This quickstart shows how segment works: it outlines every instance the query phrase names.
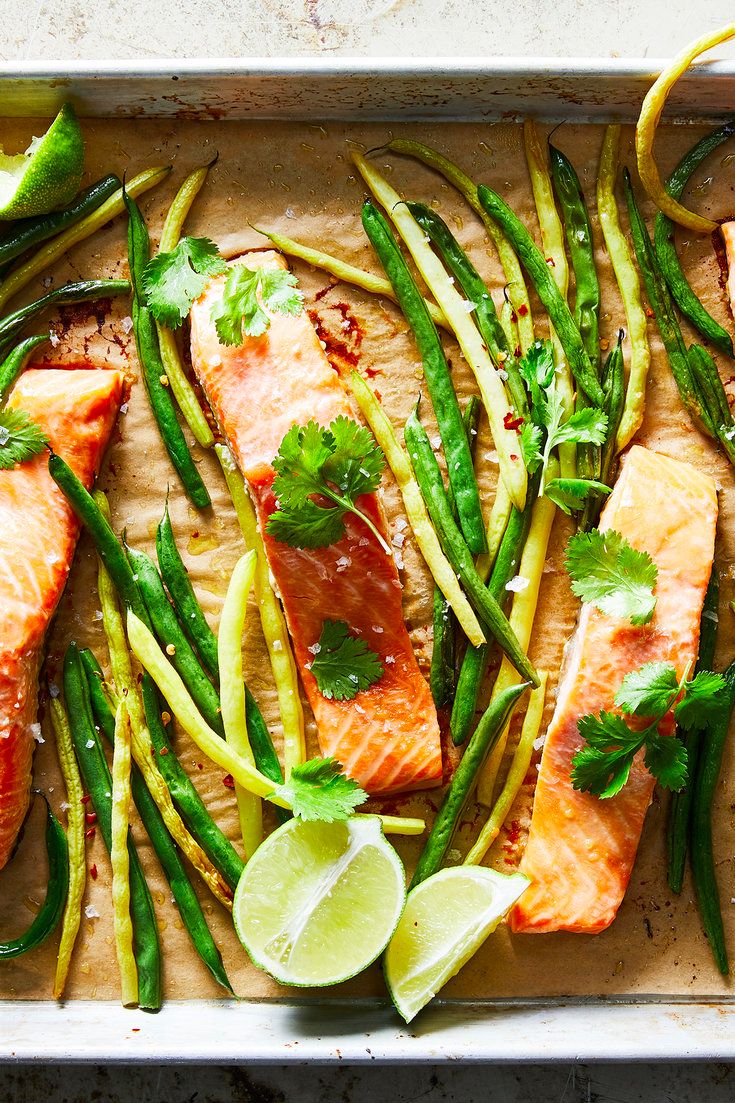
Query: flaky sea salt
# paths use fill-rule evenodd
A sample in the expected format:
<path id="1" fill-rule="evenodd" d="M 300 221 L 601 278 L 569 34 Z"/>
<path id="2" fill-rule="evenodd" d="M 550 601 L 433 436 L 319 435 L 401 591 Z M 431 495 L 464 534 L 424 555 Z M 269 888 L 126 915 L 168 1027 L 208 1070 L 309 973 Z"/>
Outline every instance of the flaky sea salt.
<path id="1" fill-rule="evenodd" d="M 126 315 L 121 321 L 121 327 L 124 333 L 128 334 L 132 331 L 133 327 L 133 322 L 132 317 Z"/>
<path id="2" fill-rule="evenodd" d="M 37 743 L 42 744 L 46 742 L 42 735 L 41 725 L 38 723 L 34 723 L 30 725 L 30 731 L 34 739 Z"/>
<path id="3" fill-rule="evenodd" d="M 516 593 L 521 592 L 527 588 L 530 582 L 529 579 L 519 575 L 517 575 L 506 584 L 505 588 L 507 591 Z"/>
<path id="4" fill-rule="evenodd" d="M 85 914 L 86 918 L 91 919 L 100 917 L 100 913 L 96 907 L 91 904 L 85 905 Z"/>

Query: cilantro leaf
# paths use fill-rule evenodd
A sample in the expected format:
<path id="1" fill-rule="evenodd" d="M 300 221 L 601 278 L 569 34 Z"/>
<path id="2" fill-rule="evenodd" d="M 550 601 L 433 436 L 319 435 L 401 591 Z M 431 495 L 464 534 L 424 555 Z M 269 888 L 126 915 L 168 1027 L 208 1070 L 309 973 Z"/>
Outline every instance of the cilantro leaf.
<path id="1" fill-rule="evenodd" d="M 297 288 L 297 279 L 292 273 L 284 269 L 272 269 L 260 268 L 252 270 L 240 263 L 229 268 L 221 299 L 212 305 L 211 315 L 220 341 L 223 345 L 240 346 L 246 336 L 258 337 L 265 333 L 270 324 L 268 312 L 296 315 L 303 309 L 303 295 Z"/>
<path id="2" fill-rule="evenodd" d="M 644 761 L 647 768 L 663 787 L 678 792 L 686 785 L 688 778 L 688 753 L 683 743 L 675 736 L 662 736 L 655 730 L 650 732 L 646 740 Z"/>
<path id="3" fill-rule="evenodd" d="M 522 457 L 529 474 L 535 473 L 543 461 L 543 455 L 541 449 L 543 434 L 542 429 L 531 421 L 527 419 L 522 425 L 519 436 L 519 441 Z"/>
<path id="4" fill-rule="evenodd" d="M 309 498 L 298 510 L 287 508 L 277 509 L 270 517 L 265 530 L 278 541 L 293 547 L 314 549 L 331 545 L 339 541 L 345 533 L 342 512 L 335 508 L 321 508 Z"/>
<path id="5" fill-rule="evenodd" d="M 149 260 L 143 274 L 143 287 L 148 307 L 156 321 L 170 329 L 178 328 L 188 313 L 192 304 L 202 293 L 209 279 L 226 271 L 227 266 L 215 243 L 207 238 L 183 237 L 172 251 L 160 253 Z"/>
<path id="6" fill-rule="evenodd" d="M 615 698 L 615 702 L 626 714 L 644 717 L 662 716 L 667 712 L 681 689 L 674 665 L 667 662 L 649 662 L 625 676 Z"/>
<path id="7" fill-rule="evenodd" d="M 372 652 L 365 641 L 352 635 L 345 621 L 324 620 L 319 641 L 314 650 L 314 657 L 309 667 L 316 680 L 320 692 L 326 699 L 349 700 L 378 681 L 383 675 L 384 669 L 376 653 Z"/>
<path id="8" fill-rule="evenodd" d="M 568 514 L 579 508 L 582 502 L 592 493 L 609 494 L 612 490 L 607 485 L 598 481 L 579 478 L 553 478 L 546 483 L 544 492 L 547 497 Z"/>
<path id="9" fill-rule="evenodd" d="M 550 387 L 554 374 L 554 366 L 553 346 L 550 340 L 544 341 L 536 340 L 519 362 L 519 370 L 528 387 L 534 405 L 536 405 L 542 397 L 542 392 Z"/>
<path id="10" fill-rule="evenodd" d="M 318 820 L 329 823 L 349 818 L 355 808 L 367 801 L 367 793 L 352 779 L 344 775 L 342 765 L 333 757 L 312 759 L 293 768 L 287 781 L 275 788 L 275 794 L 287 800 L 293 809 L 294 815 L 304 820 Z"/>
<path id="11" fill-rule="evenodd" d="M 605 442 L 608 423 L 607 415 L 601 410 L 595 407 L 587 407 L 574 413 L 564 422 L 555 426 L 552 436 L 551 447 L 563 443 L 584 443 L 600 445 Z"/>
<path id="12" fill-rule="evenodd" d="M 627 782 L 635 755 L 643 745 L 645 734 L 631 731 L 623 719 L 617 714 L 601 711 L 598 716 L 590 715 L 581 717 L 578 722 L 578 731 L 587 744 L 572 758 L 572 786 L 577 790 L 589 791 L 602 799 L 607 799 L 617 794 Z"/>
<path id="13" fill-rule="evenodd" d="M 572 580 L 572 590 L 583 602 L 593 604 L 605 614 L 628 619 L 635 625 L 647 624 L 651 619 L 656 603 L 653 592 L 657 577 L 657 567 L 648 553 L 635 550 L 622 535 L 612 530 L 602 532 L 598 529 L 590 532 L 579 532 L 571 538 L 567 546 L 566 566 Z"/>
<path id="14" fill-rule="evenodd" d="M 354 500 L 362 494 L 374 492 L 379 487 L 385 462 L 382 452 L 369 429 L 344 416 L 339 416 L 330 426 L 333 443 L 333 452 L 323 466 L 323 474 L 329 482 L 337 486 L 341 492 Z"/>
<path id="15" fill-rule="evenodd" d="M 676 705 L 675 712 L 676 720 L 680 727 L 687 731 L 704 729 L 727 704 L 726 683 L 722 675 L 707 671 L 699 671 L 693 680 L 685 683 L 683 699 Z"/>
<path id="16" fill-rule="evenodd" d="M 326 430 L 312 420 L 305 426 L 294 425 L 285 435 L 273 463 L 276 474 L 272 488 L 280 507 L 271 515 L 265 530 L 277 539 L 292 546 L 313 548 L 327 546 L 336 542 L 345 534 L 344 515 L 349 511 L 361 518 L 389 555 L 390 550 L 374 524 L 355 504 L 360 495 L 373 492 L 378 488 L 385 462 L 382 452 L 369 430 L 346 417 L 340 415 Z M 319 495 L 320 501 L 315 501 L 312 495 Z"/>
<path id="17" fill-rule="evenodd" d="M 25 410 L 14 408 L 0 409 L 0 469 L 9 470 L 39 454 L 48 446 L 49 440 L 41 428 L 31 420 L 29 415 Z"/>
<path id="18" fill-rule="evenodd" d="M 730 704 L 725 677 L 708 671 L 701 671 L 690 681 L 678 678 L 673 664 L 666 662 L 650 662 L 626 675 L 615 697 L 615 704 L 630 716 L 652 718 L 648 726 L 639 731 L 631 729 L 623 716 L 602 711 L 597 716 L 589 715 L 579 718 L 578 731 L 586 743 L 573 758 L 571 775 L 574 788 L 591 792 L 601 798 L 613 797 L 626 784 L 636 754 L 643 748 L 645 766 L 661 785 L 675 791 L 682 789 L 688 781 L 688 759 L 686 747 L 678 737 L 661 734 L 659 726 L 681 693 L 681 698 L 674 711 L 677 722 L 685 730 L 704 727 L 711 722 L 719 719 Z"/>

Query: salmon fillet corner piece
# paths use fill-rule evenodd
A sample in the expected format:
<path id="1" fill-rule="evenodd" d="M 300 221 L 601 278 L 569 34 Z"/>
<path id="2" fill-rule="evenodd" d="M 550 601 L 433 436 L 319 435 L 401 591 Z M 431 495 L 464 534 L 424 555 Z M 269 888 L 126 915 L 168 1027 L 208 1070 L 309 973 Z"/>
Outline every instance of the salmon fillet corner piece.
<path id="1" fill-rule="evenodd" d="M 48 472 L 48 458 L 45 452 L 12 470 L 0 470 L 0 605 L 3 627 L 0 639 L 0 870 L 8 861 L 28 808 L 37 713 L 37 684 L 45 634 L 62 593 L 70 570 L 79 529 L 75 516 Z M 7 406 L 23 409 L 45 431 L 54 450 L 64 458 L 87 487 L 92 486 L 118 413 L 124 380 L 118 371 L 91 369 L 30 369 L 23 374 L 12 392 Z"/>
<path id="2" fill-rule="evenodd" d="M 264 537 L 269 565 L 282 601 L 302 681 L 315 718 L 321 753 L 335 756 L 350 775 L 372 794 L 385 794 L 440 784 L 442 772 L 439 726 L 429 688 L 418 667 L 403 618 L 401 586 L 394 559 L 388 557 L 363 522 L 352 514 L 345 515 L 345 536 L 328 548 L 298 549 L 276 541 L 264 531 L 268 519 L 275 509 L 273 460 L 288 429 L 314 420 L 324 427 L 340 416 L 355 416 L 339 376 L 331 366 L 306 312 L 293 316 L 273 314 L 269 329 L 260 337 L 247 337 L 239 348 L 220 345 L 211 317 L 211 308 L 221 295 L 224 277 L 216 277 L 191 309 L 192 363 L 222 431 L 250 488 Z M 379 655 L 385 673 L 377 683 L 348 701 L 329 700 L 320 693 L 310 667 L 325 619 L 343 621 Z M 376 494 L 363 495 L 357 504 L 385 536 L 387 526 Z M 237 261 L 251 267 L 286 267 L 281 255 L 268 251 L 249 254 Z"/>
<path id="3" fill-rule="evenodd" d="M 533 882 L 511 914 L 509 923 L 514 932 L 541 933 L 561 930 L 589 934 L 604 931 L 614 919 L 626 891 L 655 782 L 638 755 L 633 765 L 628 783 L 617 796 L 604 800 L 573 789 L 570 777 L 573 757 L 583 744 L 576 725 L 582 715 L 614 710 L 614 698 L 625 675 L 650 661 L 673 662 L 679 676 L 697 659 L 701 610 L 713 563 L 717 511 L 716 491 L 712 479 L 684 463 L 634 445 L 629 452 L 619 478 L 603 512 L 600 528 L 619 531 L 636 549 L 649 552 L 658 569 L 655 612 L 649 624 L 637 627 L 624 620 L 609 617 L 585 603 L 564 667 L 555 710 L 544 744 L 528 840 L 520 868 Z M 660 730 L 673 734 L 673 716 L 667 716 Z"/>

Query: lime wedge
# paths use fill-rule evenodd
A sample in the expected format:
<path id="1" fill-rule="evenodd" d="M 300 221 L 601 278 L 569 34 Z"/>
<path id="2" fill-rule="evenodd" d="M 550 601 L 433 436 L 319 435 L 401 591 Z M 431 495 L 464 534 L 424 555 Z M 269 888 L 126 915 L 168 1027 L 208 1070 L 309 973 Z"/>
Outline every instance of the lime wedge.
<path id="1" fill-rule="evenodd" d="M 474 954 L 529 885 L 529 880 L 523 874 L 503 875 L 484 867 L 458 866 L 444 869 L 426 879 L 409 893 L 403 914 L 385 955 L 384 970 L 387 984 L 395 1006 L 406 1022 L 410 1022 L 416 1015 Z"/>
<path id="2" fill-rule="evenodd" d="M 367 816 L 330 824 L 292 819 L 278 829 L 260 846 L 245 867 L 234 896 L 233 917 L 237 934 L 254 963 L 283 984 L 302 986 L 327 986 L 349 979 L 370 965 L 383 951 L 398 923 L 406 898 L 404 869 L 396 852 L 385 839 L 379 819 Z"/>
<path id="3" fill-rule="evenodd" d="M 75 196 L 79 188 L 83 171 L 84 145 L 82 133 L 73 106 L 65 104 L 45 134 L 39 138 L 34 138 L 24 154 L 8 155 L 0 149 L 0 219 L 7 220 L 45 214 L 58 207 L 68 204 Z"/>

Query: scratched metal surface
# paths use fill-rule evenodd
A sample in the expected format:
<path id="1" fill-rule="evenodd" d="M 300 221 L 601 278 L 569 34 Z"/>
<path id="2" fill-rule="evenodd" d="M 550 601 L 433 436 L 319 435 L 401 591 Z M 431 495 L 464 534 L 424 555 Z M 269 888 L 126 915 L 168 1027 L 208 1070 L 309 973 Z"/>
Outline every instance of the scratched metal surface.
<path id="1" fill-rule="evenodd" d="M 729 1066 L 642 1065 L 629 1070 L 618 1065 L 504 1068 L 428 1066 L 408 1069 L 356 1068 L 345 1065 L 330 1068 L 270 1069 L 200 1066 L 184 1069 L 168 1067 L 154 1069 L 93 1067 L 0 1068 L 0 1098 L 8 1103 L 86 1103 L 99 1100 L 108 1103 L 420 1103 L 590 1103 L 730 1103 L 735 1089 L 735 1074 Z"/>

